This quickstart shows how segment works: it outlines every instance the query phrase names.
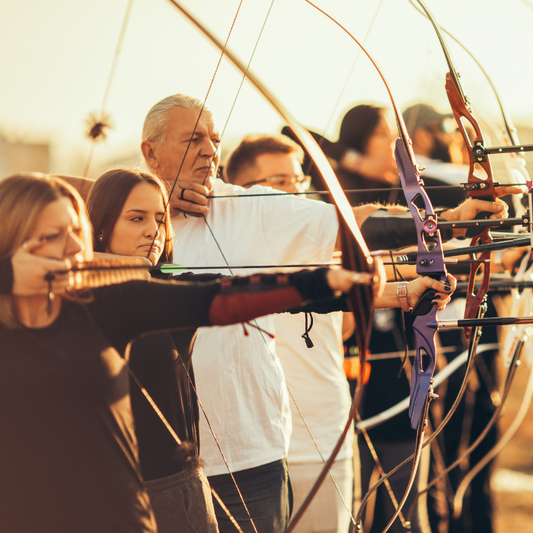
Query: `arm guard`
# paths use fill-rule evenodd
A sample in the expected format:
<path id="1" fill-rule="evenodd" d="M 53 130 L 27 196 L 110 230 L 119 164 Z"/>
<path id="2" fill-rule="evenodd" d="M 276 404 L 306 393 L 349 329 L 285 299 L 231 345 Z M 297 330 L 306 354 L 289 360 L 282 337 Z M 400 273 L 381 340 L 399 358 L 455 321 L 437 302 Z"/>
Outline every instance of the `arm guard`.
<path id="1" fill-rule="evenodd" d="M 227 278 L 220 282 L 221 287 L 219 292 L 214 298 L 209 310 L 209 321 L 211 325 L 224 325 L 248 321 L 253 318 L 287 310 L 300 305 L 306 301 L 332 297 L 332 292 L 327 284 L 326 275 L 327 269 L 320 269 L 312 271 L 301 271 L 290 274 L 256 275 L 244 278 Z"/>

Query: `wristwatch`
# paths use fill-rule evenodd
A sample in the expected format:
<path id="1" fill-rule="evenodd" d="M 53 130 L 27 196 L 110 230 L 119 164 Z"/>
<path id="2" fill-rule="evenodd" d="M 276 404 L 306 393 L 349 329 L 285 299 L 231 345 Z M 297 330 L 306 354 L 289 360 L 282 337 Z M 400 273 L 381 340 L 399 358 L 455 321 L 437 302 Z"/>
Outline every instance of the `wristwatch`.
<path id="1" fill-rule="evenodd" d="M 411 309 L 408 302 L 407 293 L 407 285 L 405 284 L 401 284 L 397 286 L 397 295 L 399 300 L 400 306 L 404 312 L 409 312 L 412 310 Z"/>

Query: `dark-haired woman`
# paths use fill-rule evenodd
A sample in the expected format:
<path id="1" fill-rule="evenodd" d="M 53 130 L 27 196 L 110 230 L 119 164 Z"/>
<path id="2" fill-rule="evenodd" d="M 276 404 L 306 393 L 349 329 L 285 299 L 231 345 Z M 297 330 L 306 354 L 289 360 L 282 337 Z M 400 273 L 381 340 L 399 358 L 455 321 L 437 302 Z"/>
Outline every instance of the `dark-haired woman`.
<path id="1" fill-rule="evenodd" d="M 399 186 L 399 178 L 394 157 L 393 148 L 394 137 L 388 122 L 385 109 L 377 106 L 363 104 L 350 109 L 344 116 L 340 127 L 339 138 L 336 144 L 341 155 L 338 160 L 337 175 L 343 189 L 383 189 L 383 192 L 364 193 L 366 192 L 346 193 L 351 205 L 356 205 L 364 203 L 379 202 L 383 204 L 396 202 L 398 194 L 386 190 L 394 186 Z M 363 167 L 365 158 L 381 162 L 381 171 L 370 176 Z"/>
<path id="2" fill-rule="evenodd" d="M 248 320 L 254 316 L 301 304 L 303 300 L 330 295 L 332 290 L 348 291 L 353 283 L 353 274 L 345 271 L 321 270 L 294 274 L 282 279 L 274 276 L 237 287 L 216 282 L 201 283 L 177 283 L 139 280 L 85 291 L 61 290 L 52 295 L 13 286 L 11 294 L 0 294 L 0 472 L 0 522 L 3 531 L 14 533 L 40 532 L 79 533 L 153 532 L 156 528 L 149 500 L 144 490 L 138 464 L 137 444 L 131 412 L 128 377 L 121 355 L 132 337 L 155 330 L 179 327 L 188 328 Z M 40 175 L 17 175 L 0 181 L 0 260 L 6 261 L 29 248 L 33 255 L 59 261 L 84 262 L 92 257 L 92 247 L 88 219 L 80 196 L 62 180 Z M 235 292 L 240 293 L 238 300 L 246 306 L 235 303 Z M 16 263 L 11 263 L 17 280 Z"/>
<path id="3" fill-rule="evenodd" d="M 149 393 L 174 431 L 187 447 L 187 453 L 180 453 L 180 447 L 134 381 L 130 379 L 130 392 L 141 467 L 145 488 L 149 494 L 160 533 L 179 531 L 213 532 L 218 530 L 208 482 L 199 465 L 198 405 L 194 383 L 194 374 L 191 359 L 191 347 L 196 335 L 196 329 L 189 329 L 155 334 L 134 341 L 130 354 L 129 365 L 135 376 Z M 167 191 L 159 179 L 150 174 L 132 169 L 120 169 L 107 172 L 95 181 L 87 201 L 88 214 L 93 227 L 94 252 L 124 256 L 147 257 L 154 266 L 159 262 L 172 262 L 173 250 L 172 229 L 169 223 Z M 215 275 L 198 275 L 193 278 L 199 281 L 217 279 Z"/>
<path id="4" fill-rule="evenodd" d="M 344 190 L 377 188 L 384 189 L 383 192 L 368 194 L 363 192 L 346 193 L 351 205 L 356 205 L 378 201 L 383 204 L 395 203 L 399 195 L 395 192 L 385 190 L 389 188 L 399 186 L 399 178 L 393 152 L 393 144 L 394 138 L 386 116 L 386 109 L 372 105 L 358 105 L 347 112 L 343 118 L 337 142 L 332 142 L 321 135 L 313 132 L 311 133 L 331 163 Z M 305 173 L 311 175 L 313 184 L 317 190 L 327 189 L 325 184 L 306 153 L 303 168 Z M 290 128 L 286 126 L 281 132 L 298 142 Z M 330 201 L 327 195 L 324 200 Z"/>

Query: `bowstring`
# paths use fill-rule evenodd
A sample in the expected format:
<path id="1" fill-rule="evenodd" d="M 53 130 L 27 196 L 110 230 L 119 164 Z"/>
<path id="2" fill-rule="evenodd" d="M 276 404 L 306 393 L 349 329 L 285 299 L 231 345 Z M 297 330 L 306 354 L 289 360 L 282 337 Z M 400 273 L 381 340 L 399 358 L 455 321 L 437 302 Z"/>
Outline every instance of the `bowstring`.
<path id="1" fill-rule="evenodd" d="M 109 73 L 107 82 L 99 112 L 98 117 L 103 120 L 108 99 L 114 78 L 124 39 L 132 10 L 134 0 L 129 0 L 124 17 L 122 26 L 116 48 L 111 68 Z M 91 147 L 89 156 L 84 170 L 83 177 L 86 177 L 89 170 L 96 142 L 97 141 L 93 140 Z"/>
<path id="2" fill-rule="evenodd" d="M 185 151 L 183 158 L 171 188 L 167 202 L 165 205 L 165 212 L 169 205 L 179 177 L 181 173 L 187 155 L 189 151 L 198 125 L 203 113 L 206 108 L 206 104 L 222 61 L 226 52 L 226 48 L 234 28 L 244 0 L 240 0 L 236 13 L 234 17 L 227 37 L 220 54 L 216 67 L 205 96 L 188 144 Z M 174 5 L 177 7 L 175 0 L 169 0 Z M 203 182 L 204 183 L 207 178 L 209 171 L 207 172 Z M 216 151 L 210 163 L 212 163 L 217 152 Z"/>
<path id="3" fill-rule="evenodd" d="M 153 399 L 131 368 L 128 362 L 133 344 L 138 339 L 151 335 L 165 333 L 172 330 L 162 330 L 158 331 L 151 331 L 146 334 L 142 334 L 129 342 L 125 350 L 124 356 L 121 360 L 128 373 L 140 390 L 179 447 L 183 447 L 183 442 L 179 437 Z M 212 494 L 219 503 L 227 516 L 239 533 L 244 533 L 242 529 L 236 520 L 217 494 L 214 488 L 209 485 Z M 198 396 L 196 388 L 183 359 L 178 352 L 179 359 L 184 369 L 202 412 L 207 421 L 210 428 L 211 426 L 204 409 Z M 255 525 L 251 517 L 241 492 L 232 473 L 230 472 L 231 477 L 248 516 L 255 533 L 258 533 Z M 229 470 L 226 457 L 213 430 L 211 431 L 224 461 Z M 172 331 L 176 331 L 187 328 L 173 328 Z"/>
<path id="4" fill-rule="evenodd" d="M 301 418 L 320 457 L 324 465 L 326 462 L 318 444 L 288 384 L 283 371 L 262 330 L 255 319 L 253 323 L 258 331 L 273 362 L 287 389 L 289 395 L 296 407 L 298 413 Z M 222 140 L 246 77 L 246 74 L 249 70 L 254 56 L 265 28 L 275 0 L 272 0 L 247 65 L 240 82 L 237 93 L 233 101 L 230 111 L 223 128 L 219 139 Z M 234 275 L 228 261 L 216 236 L 205 215 L 201 215 L 215 243 L 230 274 Z M 344 507 L 348 513 L 351 521 L 355 524 L 355 520 L 352 513 L 349 508 L 330 470 L 329 475 L 332 481 L 336 491 Z M 219 143 L 211 160 L 211 165 L 218 154 L 221 145 Z M 169 201 L 177 181 L 176 177 L 169 197 Z M 206 416 L 207 423 L 211 431 L 214 436 L 214 431 Z M 207 95 L 198 120 L 198 122 L 205 106 Z M 220 451 L 220 445 L 218 439 L 215 440 Z M 207 180 L 208 173 L 206 173 L 203 183 Z M 231 474 L 228 464 L 226 463 L 227 470 Z M 175 5 L 174 0 L 170 0 Z"/>
<path id="5" fill-rule="evenodd" d="M 368 448 L 375 463 L 380 477 L 385 476 L 385 472 L 377 454 L 376 450 L 372 442 L 367 430 L 363 427 L 361 431 L 363 435 Z M 397 510 L 399 506 L 398 501 L 390 483 L 388 477 L 384 482 L 385 486 L 395 510 Z M 399 517 L 403 527 L 406 528 L 406 521 L 400 509 Z M 363 422 L 358 412 L 356 418 L 358 422 Z"/>
<path id="6" fill-rule="evenodd" d="M 407 135 L 403 121 L 389 88 L 379 68 L 375 62 L 363 48 L 363 50 L 376 68 L 381 77 L 384 82 L 391 100 L 393 108 L 396 112 L 400 133 L 404 142 L 407 140 L 403 138 Z M 454 411 L 458 404 L 459 399 L 462 395 L 461 393 L 456 400 L 447 416 L 434 434 L 425 441 L 422 446 L 425 446 L 431 442 L 437 435 L 440 430 L 442 430 Z M 305 1 L 322 13 L 336 24 L 355 40 L 360 47 L 359 43 L 343 26 L 324 11 L 313 4 L 310 0 Z M 477 334 L 478 330 L 476 327 L 473 337 L 478 337 L 472 339 L 470 346 L 470 362 L 473 358 L 472 354 L 473 354 L 477 345 L 479 338 Z M 408 462 L 406 460 L 388 473 L 385 478 L 387 478 Z M 375 490 L 380 483 L 384 481 L 383 476 L 371 490 Z M 464 382 L 460 393 L 464 391 L 464 387 L 465 383 Z M 465 382 L 468 375 L 466 372 L 465 377 Z M 409 459 L 413 458 L 415 454 L 409 458 Z M 368 492 L 366 496 L 370 496 Z"/>
<path id="7" fill-rule="evenodd" d="M 324 142 L 324 138 L 339 107 L 342 99 L 347 89 L 350 80 L 354 72 L 362 52 L 361 48 L 358 48 L 356 55 L 339 94 L 327 121 L 324 127 L 323 126 L 321 137 L 318 144 L 321 148 Z M 363 38 L 362 43 L 366 43 L 372 29 L 383 4 L 383 0 L 380 0 L 375 12 L 371 20 L 365 35 Z M 310 161 L 307 167 L 305 174 L 308 174 L 311 167 L 314 164 Z"/>
<path id="8" fill-rule="evenodd" d="M 453 501 L 453 507 L 455 516 L 460 512 L 465 491 L 472 480 L 487 463 L 497 455 L 505 443 L 509 440 L 512 435 L 512 431 L 510 431 L 509 436 L 505 435 L 485 456 L 475 464 L 463 478 L 457 489 Z M 506 338 L 504 352 L 504 362 L 510 361 L 510 367 L 506 381 L 508 381 L 514 366 L 520 363 L 519 359 L 520 354 L 516 355 L 517 344 L 521 350 L 525 342 L 525 331 L 522 326 L 518 328 L 513 337 L 513 342 L 509 345 Z M 525 404 L 525 400 L 529 397 L 528 403 L 531 399 L 531 388 L 533 384 L 533 370 L 532 370 L 526 386 L 523 403 L 516 416 L 516 420 L 520 419 L 522 409 Z M 511 315 L 515 315 L 519 310 L 522 303 L 518 297 L 518 289 L 512 289 L 512 308 Z M 520 269 L 515 278 L 525 277 L 528 271 L 531 276 L 531 269 L 527 270 L 528 258 L 526 254 L 522 261 Z M 496 418 L 502 410 L 502 405 L 508 392 L 505 386 L 500 397 L 500 403 L 495 412 Z M 429 489 L 432 485 L 436 483 L 442 475 L 447 474 L 451 468 L 444 465 L 445 470 L 438 475 L 425 490 Z M 469 455 L 474 449 L 471 445 L 459 455 L 461 461 Z M 492 425 L 490 420 L 482 433 L 484 435 Z M 452 462 L 452 466 L 459 464 L 459 460 Z M 527 292 L 530 293 L 532 289 L 523 289 Z M 516 424 L 514 420 L 509 429 Z M 479 437 L 478 435 L 474 444 L 478 442 Z M 479 369 L 479 363 L 482 359 L 478 361 L 478 371 Z M 509 355 L 505 355 L 508 350 Z M 499 390 L 495 391 L 499 394 Z"/>
<path id="9" fill-rule="evenodd" d="M 271 358 L 287 389 L 289 395 L 294 403 L 301 418 L 320 456 L 321 460 L 325 465 L 325 460 L 317 442 L 311 431 L 309 426 L 287 382 L 282 369 L 267 341 L 262 330 L 255 319 L 253 322 L 260 335 Z M 241 79 L 237 93 L 234 99 L 219 139 L 222 140 L 246 77 L 246 73 L 249 69 L 273 6 L 275 0 L 272 0 L 245 70 Z M 204 417 L 227 469 L 239 494 L 241 500 L 256 533 L 257 531 L 236 481 L 221 447 L 220 443 L 197 394 L 196 395 Z M 229 272 L 234 275 L 232 270 L 219 242 L 205 215 L 202 215 L 204 222 L 216 245 Z M 330 470 L 329 472 L 330 477 L 343 505 L 350 516 L 351 521 L 355 524 L 354 518 Z M 192 135 L 171 190 L 165 211 L 168 205 L 184 163 L 185 157 L 190 147 L 192 140 Z M 213 84 L 215 76 L 214 75 L 201 109 L 193 131 L 193 136 L 206 105 L 208 96 Z M 220 147 L 220 142 L 211 160 L 211 165 L 218 154 Z M 196 394 L 196 389 L 187 371 L 188 378 Z M 217 71 L 224 54 L 224 49 L 217 64 Z M 209 170 L 203 181 L 204 185 L 208 176 Z M 236 15 L 231 29 L 233 29 L 237 15 Z M 229 34 L 225 44 L 225 47 L 229 40 Z M 216 499 L 220 502 L 220 498 L 216 494 Z M 239 7 L 243 4 L 241 0 Z M 152 244 L 155 242 L 155 235 Z M 225 506 L 221 507 L 226 511 Z M 169 0 L 174 4 L 173 0 Z M 233 517 L 229 517 L 233 521 Z"/>
<path id="10" fill-rule="evenodd" d="M 199 123 L 206 106 L 207 101 L 223 58 L 225 55 L 225 51 L 234 28 L 244 0 L 240 0 L 238 7 L 222 50 L 221 51 L 214 73 L 212 77 L 191 135 L 181 162 L 164 207 L 165 213 L 170 205 L 171 198 L 176 186 Z M 189 382 L 195 392 L 198 403 L 214 438 L 222 458 L 230 475 L 249 520 L 255 533 L 258 533 L 257 529 L 246 504 L 244 498 L 230 469 L 226 458 L 223 452 L 218 439 L 212 427 L 199 398 L 196 392 L 196 388 L 190 374 L 186 371 Z M 212 487 L 211 490 L 217 502 L 221 503 L 221 507 L 230 520 L 241 533 L 242 531 L 236 520 L 231 513 L 223 503 Z M 147 255 L 149 256 L 151 250 L 155 242 L 159 229 L 165 220 L 163 218 L 159 223 Z M 223 253 L 218 243 L 215 239 L 220 252 Z M 184 362 L 178 352 L 182 364 L 185 366 Z M 173 0 L 169 0 L 172 4 L 177 5 Z M 203 182 L 207 179 L 208 174 L 207 172 Z M 216 155 L 216 151 L 211 162 L 212 163 Z M 214 239 L 215 238 L 210 228 L 209 228 Z M 205 222 L 207 223 L 205 216 L 203 216 Z M 224 262 L 227 262 L 223 254 Z"/>
<path id="11" fill-rule="evenodd" d="M 190 148 L 194 135 L 203 112 L 209 95 L 222 60 L 225 54 L 225 48 L 229 40 L 241 8 L 243 0 L 239 4 L 231 25 L 223 50 L 222 50 L 209 86 L 201 109 L 183 158 L 164 207 L 165 213 L 170 203 L 171 197 L 182 169 L 187 154 Z M 112 65 L 104 93 L 99 115 L 102 118 L 110 92 L 122 46 L 132 10 L 134 0 L 129 0 L 123 22 Z M 181 446 L 182 442 L 157 405 L 143 386 L 124 359 L 124 363 L 128 372 L 176 442 Z M 216 437 L 195 389 L 191 376 L 186 372 L 189 381 L 195 392 L 199 404 L 211 430 L 220 452 L 229 472 L 255 533 L 257 533 L 257 529 L 251 517 L 241 492 L 229 467 L 225 456 Z M 238 529 L 239 533 L 243 533 L 239 525 L 211 486 L 211 491 L 232 523 Z M 164 222 L 163 218 L 159 222 L 147 255 L 149 257 L 161 226 Z M 93 143 L 84 173 L 86 177 L 90 165 L 94 149 Z M 180 358 L 185 368 L 184 361 Z"/>

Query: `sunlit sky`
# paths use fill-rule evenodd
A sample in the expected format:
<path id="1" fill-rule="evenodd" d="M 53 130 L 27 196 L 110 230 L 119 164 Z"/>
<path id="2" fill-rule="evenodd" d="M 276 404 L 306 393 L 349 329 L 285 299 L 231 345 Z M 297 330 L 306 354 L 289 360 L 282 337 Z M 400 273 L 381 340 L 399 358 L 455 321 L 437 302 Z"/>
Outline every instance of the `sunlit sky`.
<path id="1" fill-rule="evenodd" d="M 90 146 L 84 135 L 86 116 L 100 109 L 129 0 L 16 0 L 0 0 L 0 133 L 11 139 L 50 142 L 53 150 L 52 171 L 81 174 Z M 146 111 L 161 98 L 179 92 L 204 99 L 212 82 L 207 104 L 214 112 L 220 130 L 227 126 L 224 136 L 228 145 L 248 133 L 278 131 L 284 123 L 261 95 L 246 81 L 238 94 L 242 76 L 226 59 L 213 79 L 220 52 L 166 0 L 134 0 L 106 107 L 114 124 L 107 141 L 95 148 L 94 168 L 136 151 Z M 229 48 L 247 64 L 256 45 L 250 68 L 302 124 L 335 140 L 343 113 L 356 103 L 367 102 L 389 105 L 383 84 L 356 45 L 341 30 L 303 0 L 244 0 L 229 39 Z M 381 67 L 401 108 L 420 99 L 447 110 L 444 86 L 446 63 L 432 26 L 405 0 L 317 0 L 318 4 L 352 32 L 366 47 Z M 515 125 L 533 124 L 533 38 L 533 2 L 529 0 L 426 0 L 440 24 L 465 44 L 490 74 Z M 476 65 L 451 39 L 447 42 L 461 73 L 464 91 L 470 96 L 475 114 L 497 129 L 502 123 L 493 94 Z M 188 0 L 182 4 L 225 42 L 237 11 L 239 0 Z"/>

